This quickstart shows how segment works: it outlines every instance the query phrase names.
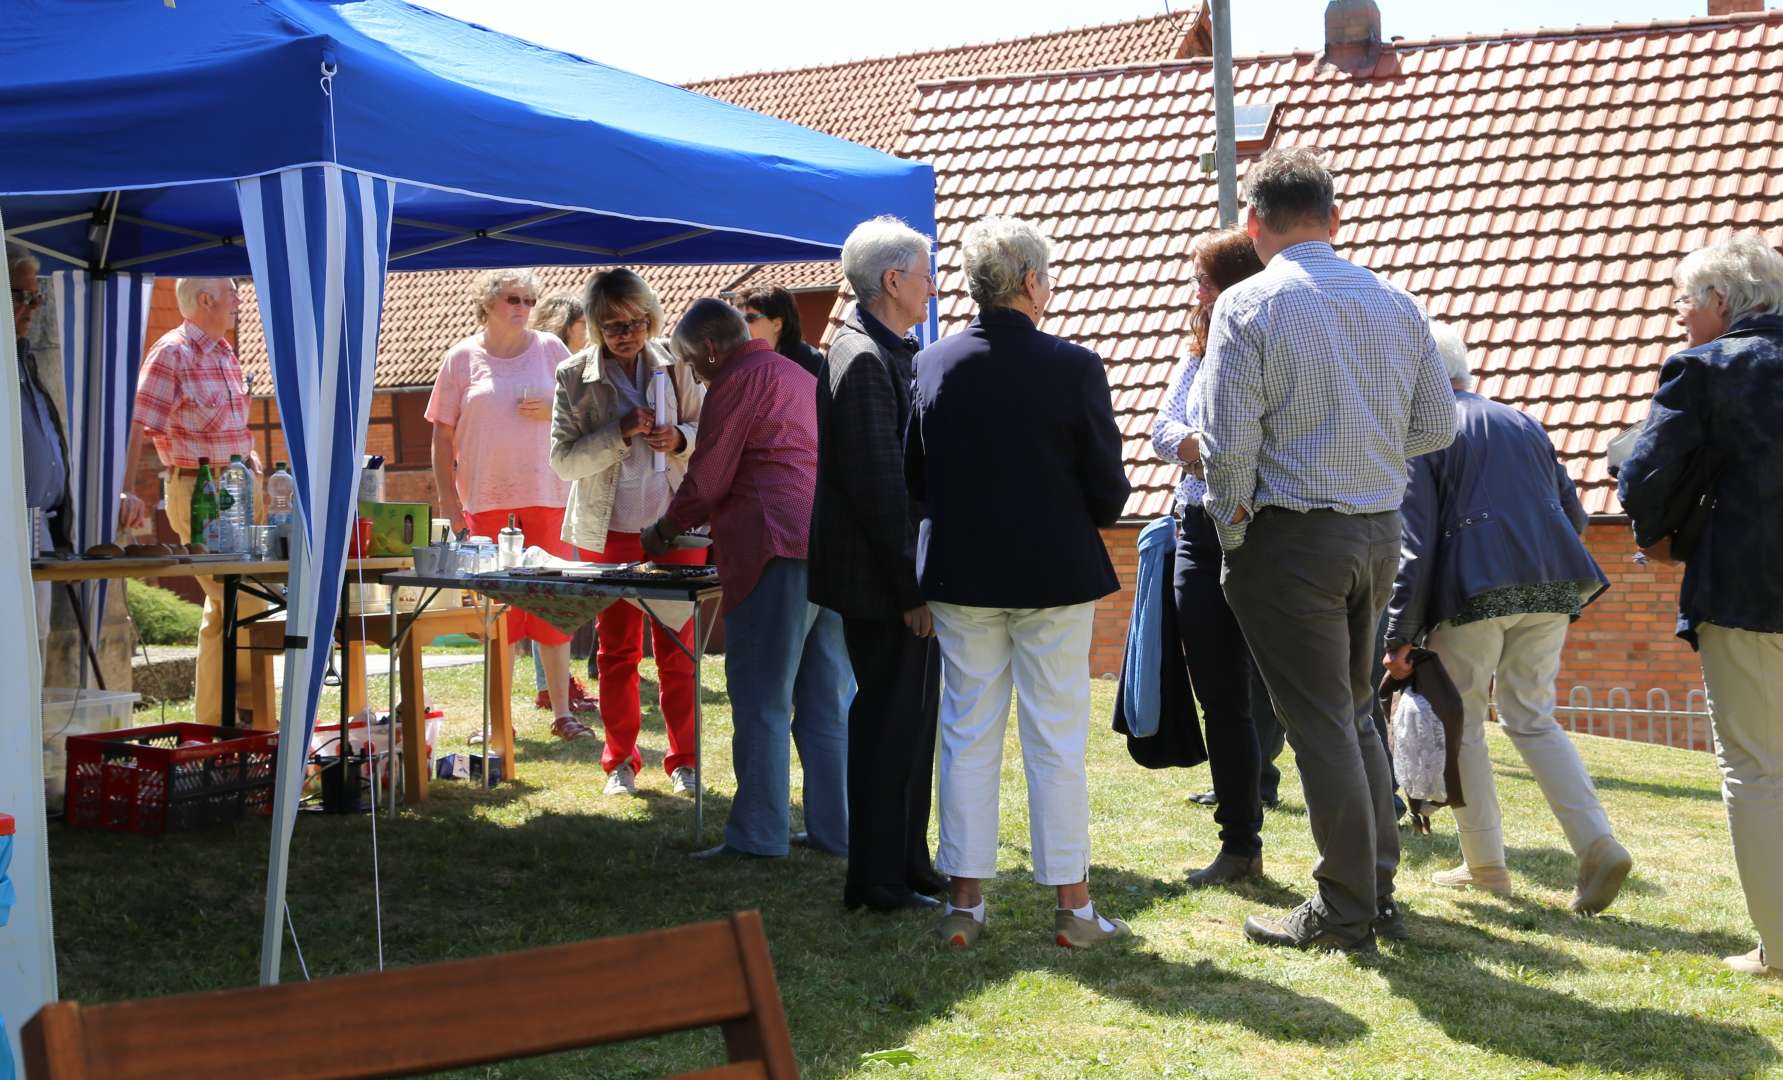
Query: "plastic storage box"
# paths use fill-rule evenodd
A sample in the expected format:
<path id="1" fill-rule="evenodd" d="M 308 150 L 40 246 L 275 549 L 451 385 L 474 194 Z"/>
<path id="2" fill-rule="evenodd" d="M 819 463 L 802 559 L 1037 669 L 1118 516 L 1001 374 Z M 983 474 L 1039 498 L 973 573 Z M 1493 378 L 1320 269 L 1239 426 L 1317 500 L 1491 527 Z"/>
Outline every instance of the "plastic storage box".
<path id="1" fill-rule="evenodd" d="M 46 808 L 51 811 L 62 810 L 65 793 L 65 742 L 68 737 L 122 729 L 131 726 L 134 707 L 141 699 L 136 693 L 84 689 L 45 687 L 42 696 L 43 752 Z"/>

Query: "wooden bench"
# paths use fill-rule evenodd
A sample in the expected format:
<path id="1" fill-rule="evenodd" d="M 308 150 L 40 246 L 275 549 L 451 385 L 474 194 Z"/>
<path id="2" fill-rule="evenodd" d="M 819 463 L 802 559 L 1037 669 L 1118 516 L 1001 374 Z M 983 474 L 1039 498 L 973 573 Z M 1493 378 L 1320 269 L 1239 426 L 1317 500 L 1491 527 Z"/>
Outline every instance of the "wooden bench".
<path id="1" fill-rule="evenodd" d="M 398 708 L 403 740 L 404 788 L 408 802 L 427 799 L 429 778 L 426 763 L 424 747 L 426 702 L 422 650 L 438 638 L 452 634 L 483 635 L 485 630 L 480 608 L 456 607 L 425 610 L 417 614 L 401 613 L 399 626 L 408 629 L 397 655 L 400 667 Z M 282 649 L 286 625 L 281 615 L 247 625 L 239 633 L 238 641 L 249 649 L 252 688 L 249 709 L 254 729 L 272 729 L 278 726 L 277 697 L 274 689 L 273 666 Z M 506 616 L 497 614 L 484 653 L 490 676 L 491 749 L 502 758 L 505 778 L 512 780 L 518 773 L 513 746 L 511 669 L 506 660 L 508 645 Z M 387 613 L 343 618 L 345 645 L 340 673 L 347 698 L 347 714 L 356 715 L 365 708 L 365 648 L 368 643 L 389 649 L 391 632 Z"/>
<path id="2" fill-rule="evenodd" d="M 136 1080 L 250 1076 L 258 1080 L 320 1080 L 411 1075 L 515 1059 L 712 1026 L 721 1027 L 730 1065 L 684 1074 L 683 1080 L 778 1080 L 797 1077 L 798 1070 L 759 912 L 744 911 L 723 920 L 622 937 L 331 979 L 84 1007 L 75 1001 L 43 1007 L 22 1030 L 22 1048 L 29 1080 Z"/>

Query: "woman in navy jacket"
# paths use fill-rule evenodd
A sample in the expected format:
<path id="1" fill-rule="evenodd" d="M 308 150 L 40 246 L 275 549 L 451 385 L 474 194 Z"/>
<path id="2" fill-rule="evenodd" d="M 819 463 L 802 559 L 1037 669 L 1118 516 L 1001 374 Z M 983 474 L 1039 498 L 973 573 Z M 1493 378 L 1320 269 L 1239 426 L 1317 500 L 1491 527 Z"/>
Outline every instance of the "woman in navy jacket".
<path id="1" fill-rule="evenodd" d="M 918 582 L 945 660 L 940 718 L 940 841 L 935 866 L 951 877 L 949 903 L 940 928 L 943 940 L 958 947 L 973 944 L 984 926 L 981 880 L 995 876 L 1000 763 L 1011 685 L 1015 691 L 1028 787 L 1033 866 L 1037 882 L 1056 887 L 1055 941 L 1066 946 L 1089 946 L 1131 933 L 1124 923 L 1097 916 L 1088 897 L 1089 838 L 1085 757 L 1089 712 L 1088 654 L 1095 601 L 1119 587 L 1099 529 L 1116 523 L 1129 493 L 1105 370 L 1097 354 L 1037 329 L 1052 292 L 1048 238 L 1026 222 L 992 218 L 969 227 L 961 242 L 968 288 L 981 311 L 968 327 L 918 354 L 906 448 L 906 483 L 922 510 L 917 553 Z"/>
<path id="2" fill-rule="evenodd" d="M 1783 259 L 1758 232 L 1749 230 L 1686 257 L 1676 271 L 1678 318 L 1691 346 L 1665 362 L 1644 431 L 1619 474 L 1619 495 L 1642 546 L 1662 545 L 1660 530 L 1679 479 L 1706 455 L 1720 460 L 1707 530 L 1687 558 L 1681 589 L 1679 632 L 1701 655 L 1736 862 L 1760 944 L 1752 952 L 1724 960 L 1734 970 L 1771 977 L 1783 975 L 1783 859 L 1778 858 L 1777 839 L 1783 830 L 1783 560 L 1774 550 L 1783 532 Z"/>

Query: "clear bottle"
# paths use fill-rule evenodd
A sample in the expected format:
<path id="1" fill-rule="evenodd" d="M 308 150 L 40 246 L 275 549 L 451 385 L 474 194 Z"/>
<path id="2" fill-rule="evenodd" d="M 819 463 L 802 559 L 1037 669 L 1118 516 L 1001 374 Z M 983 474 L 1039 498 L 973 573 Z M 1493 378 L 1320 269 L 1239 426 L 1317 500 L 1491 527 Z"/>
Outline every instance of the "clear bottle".
<path id="1" fill-rule="evenodd" d="M 210 471 L 208 457 L 199 457 L 190 500 L 190 517 L 189 524 L 191 541 L 202 544 L 211 550 L 220 550 L 212 546 L 221 533 L 218 523 L 219 503 L 219 493 Z"/>
<path id="2" fill-rule="evenodd" d="M 223 523 L 223 551 L 244 552 L 248 549 L 249 527 L 254 524 L 254 483 L 252 474 L 239 454 L 233 454 L 222 473 L 221 488 L 225 498 L 219 500 L 220 517 Z"/>
<path id="3" fill-rule="evenodd" d="M 498 536 L 499 546 L 497 568 L 505 570 L 520 566 L 523 560 L 525 548 L 525 539 L 522 530 L 518 527 L 516 514 L 508 514 L 508 525 L 501 530 Z"/>
<path id="4" fill-rule="evenodd" d="M 275 462 L 275 471 L 267 478 L 267 524 L 276 527 L 273 555 L 280 559 L 288 559 L 291 536 L 291 525 L 294 506 L 295 488 L 294 478 L 283 461 Z"/>

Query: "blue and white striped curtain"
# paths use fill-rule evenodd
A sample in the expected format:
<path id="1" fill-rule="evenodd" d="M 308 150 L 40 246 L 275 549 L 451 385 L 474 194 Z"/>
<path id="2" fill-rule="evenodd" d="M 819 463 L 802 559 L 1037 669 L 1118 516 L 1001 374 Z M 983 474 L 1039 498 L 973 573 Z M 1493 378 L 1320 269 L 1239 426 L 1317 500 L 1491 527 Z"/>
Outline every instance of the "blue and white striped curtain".
<path id="1" fill-rule="evenodd" d="M 303 771 L 343 584 L 349 528 L 356 514 L 358 485 L 372 395 L 373 375 L 396 185 L 329 164 L 237 181 L 238 198 L 297 500 L 291 549 L 284 690 L 267 906 L 263 926 L 262 983 L 278 982 L 286 863 Z"/>
<path id="2" fill-rule="evenodd" d="M 143 356 L 154 274 L 111 273 L 94 282 L 87 272 L 63 272 L 51 274 L 62 354 L 70 474 L 75 519 L 69 532 L 77 552 L 116 539 L 119 496 L 125 485 L 124 459 L 133 419 L 134 391 Z M 108 594 L 107 581 L 85 583 L 82 598 L 91 633 L 96 641 Z"/>

